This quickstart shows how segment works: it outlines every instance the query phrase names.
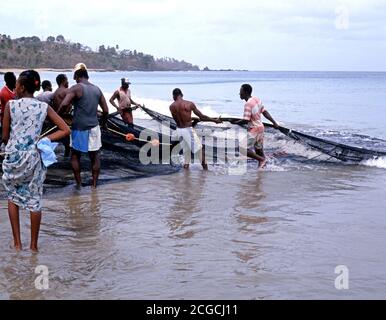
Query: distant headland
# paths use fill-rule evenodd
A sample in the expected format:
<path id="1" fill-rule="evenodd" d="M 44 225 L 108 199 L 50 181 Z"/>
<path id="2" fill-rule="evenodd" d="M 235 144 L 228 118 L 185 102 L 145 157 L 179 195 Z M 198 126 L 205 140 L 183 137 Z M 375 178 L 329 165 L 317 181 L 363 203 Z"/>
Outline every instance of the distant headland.
<path id="1" fill-rule="evenodd" d="M 74 43 L 67 40 L 61 34 L 55 37 L 49 36 L 45 41 L 36 36 L 11 39 L 10 35 L 4 35 L 0 34 L 0 67 L 1 71 L 21 69 L 61 70 L 66 71 L 80 61 L 86 64 L 90 70 L 99 71 L 200 71 L 199 67 L 185 61 L 167 57 L 163 58 L 155 58 L 151 55 L 133 50 L 124 49 L 120 50 L 118 45 L 112 47 L 103 45 L 100 45 L 97 51 L 93 51 L 90 47 L 79 43 Z"/>

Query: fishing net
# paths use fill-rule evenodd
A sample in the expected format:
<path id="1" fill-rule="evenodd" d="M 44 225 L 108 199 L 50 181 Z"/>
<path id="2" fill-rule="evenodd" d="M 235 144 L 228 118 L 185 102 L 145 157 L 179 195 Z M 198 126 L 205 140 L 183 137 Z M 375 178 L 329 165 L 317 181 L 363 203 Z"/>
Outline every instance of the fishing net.
<path id="1" fill-rule="evenodd" d="M 386 156 L 386 152 L 373 150 L 365 148 L 352 146 L 332 141 L 303 133 L 283 127 L 279 127 L 278 130 L 290 138 L 302 144 L 329 156 L 346 162 L 355 162 L 357 163 L 362 161 Z M 172 129 L 176 129 L 176 124 L 173 118 L 167 116 L 145 107 L 141 107 L 145 112 L 154 119 L 161 122 L 169 122 Z M 222 118 L 222 120 L 238 125 L 246 129 L 247 127 L 247 121 L 237 118 Z M 273 125 L 265 123 L 263 124 L 269 128 L 273 128 Z"/>

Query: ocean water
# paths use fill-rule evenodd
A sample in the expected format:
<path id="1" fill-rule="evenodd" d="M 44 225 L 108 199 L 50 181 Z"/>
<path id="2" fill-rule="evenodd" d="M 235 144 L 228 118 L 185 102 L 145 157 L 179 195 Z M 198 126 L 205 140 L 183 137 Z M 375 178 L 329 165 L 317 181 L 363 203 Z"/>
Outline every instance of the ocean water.
<path id="1" fill-rule="evenodd" d="M 243 104 L 238 95 L 241 83 L 250 83 L 254 89 L 254 95 L 260 97 L 271 113 L 281 122 L 285 124 L 294 124 L 296 128 L 307 126 L 314 128 L 334 130 L 347 130 L 352 133 L 364 133 L 368 135 L 386 139 L 385 125 L 386 73 L 344 72 L 191 72 L 108 72 L 91 74 L 92 81 L 103 89 L 107 98 L 118 88 L 122 77 L 128 77 L 132 83 L 131 88 L 133 96 L 141 103 L 145 103 L 148 107 L 166 111 L 172 100 L 171 91 L 178 86 L 183 91 L 185 98 L 195 102 L 201 109 L 211 114 L 222 114 L 232 116 L 241 116 L 243 109 Z M 56 73 L 42 73 L 42 79 L 48 79 L 55 83 Z M 68 77 L 72 80 L 72 74 L 67 73 Z"/>
<path id="2" fill-rule="evenodd" d="M 0 298 L 9 299 L 231 299 L 385 299 L 386 269 L 386 159 L 373 159 L 360 164 L 349 164 L 331 160 L 276 133 L 267 133 L 266 147 L 271 157 L 266 168 L 259 171 L 255 162 L 249 162 L 245 174 L 231 174 L 226 165 L 210 166 L 209 172 L 202 172 L 199 165 L 193 165 L 190 171 L 157 167 L 150 169 L 133 165 L 133 159 L 124 159 L 101 174 L 104 183 L 95 192 L 86 186 L 79 192 L 70 184 L 46 187 L 39 254 L 35 255 L 26 250 L 16 253 L 10 248 L 11 236 L 5 200 L 0 200 Z M 299 72 L 109 72 L 90 74 L 91 81 L 101 87 L 107 99 L 119 85 L 121 76 L 130 78 L 134 100 L 167 115 L 174 87 L 182 88 L 186 99 L 194 101 L 203 112 L 211 116 L 241 116 L 244 106 L 238 95 L 241 83 L 250 83 L 273 117 L 283 125 L 340 142 L 386 151 L 386 73 Z M 45 265 L 49 272 L 49 290 L 38 290 L 35 286 L 35 267 Z M 338 266 L 345 266 L 349 272 L 347 280 L 349 289 L 337 290 L 336 283 Z M 157 126 L 143 111 L 134 111 L 136 121 L 145 126 Z M 23 242 L 28 248 L 29 222 L 27 214 L 21 217 Z M 71 183 L 71 172 L 68 167 L 51 175 L 65 175 Z M 42 78 L 54 81 L 56 73 L 42 73 Z M 105 152 L 103 162 L 112 164 L 113 159 Z M 123 179 L 109 179 L 109 175 L 121 177 Z M 286 156 L 276 156 L 277 152 Z"/>

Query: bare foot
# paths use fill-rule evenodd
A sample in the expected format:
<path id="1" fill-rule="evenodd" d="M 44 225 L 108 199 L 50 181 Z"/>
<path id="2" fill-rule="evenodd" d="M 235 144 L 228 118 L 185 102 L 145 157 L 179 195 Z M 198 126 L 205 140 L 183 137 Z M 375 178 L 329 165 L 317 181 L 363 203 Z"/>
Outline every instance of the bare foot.
<path id="1" fill-rule="evenodd" d="M 17 251 L 21 251 L 22 249 L 22 245 L 20 244 L 17 245 L 15 244 L 11 247 Z"/>
<path id="2" fill-rule="evenodd" d="M 267 164 L 267 160 L 265 159 L 259 162 L 259 169 L 261 169 L 265 168 L 266 164 Z"/>
<path id="3" fill-rule="evenodd" d="M 31 245 L 30 248 L 31 251 L 35 253 L 36 253 L 40 250 L 37 249 L 39 248 Z"/>
<path id="4" fill-rule="evenodd" d="M 208 165 L 204 163 L 203 165 L 202 163 L 203 170 L 206 171 L 208 170 Z"/>
<path id="5" fill-rule="evenodd" d="M 189 169 L 189 164 L 186 164 L 182 167 L 187 170 Z"/>

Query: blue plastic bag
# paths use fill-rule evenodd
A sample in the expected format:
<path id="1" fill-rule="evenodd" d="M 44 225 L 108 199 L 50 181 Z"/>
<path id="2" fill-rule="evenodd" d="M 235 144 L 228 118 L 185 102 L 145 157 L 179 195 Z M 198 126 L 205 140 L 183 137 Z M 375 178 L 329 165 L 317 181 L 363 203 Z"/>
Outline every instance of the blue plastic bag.
<path id="1" fill-rule="evenodd" d="M 54 153 L 56 146 L 57 148 L 58 143 L 52 142 L 51 141 L 51 140 L 47 138 L 43 138 L 38 142 L 37 147 L 40 152 L 42 161 L 45 167 L 48 167 L 53 164 L 57 162 L 57 160 L 55 152 Z"/>

